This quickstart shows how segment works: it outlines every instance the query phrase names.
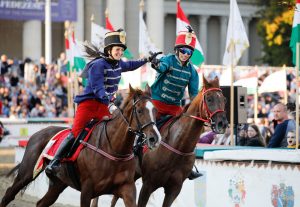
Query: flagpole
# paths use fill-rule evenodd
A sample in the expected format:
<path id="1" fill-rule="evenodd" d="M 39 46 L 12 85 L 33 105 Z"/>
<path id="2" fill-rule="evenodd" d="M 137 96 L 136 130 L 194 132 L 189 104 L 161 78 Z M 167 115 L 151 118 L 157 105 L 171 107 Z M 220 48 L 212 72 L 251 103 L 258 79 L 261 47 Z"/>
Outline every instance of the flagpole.
<path id="1" fill-rule="evenodd" d="M 230 134 L 231 146 L 233 146 L 235 145 L 234 136 L 234 88 L 233 84 L 234 80 L 234 62 L 233 64 L 235 52 L 235 45 L 232 38 L 232 40 L 230 40 L 233 47 L 230 51 L 231 53 L 231 79 L 230 96 Z M 229 21 L 232 21 L 231 27 L 232 25 L 232 32 L 234 28 L 234 23 L 233 19 L 234 15 L 234 10 L 232 0 L 230 0 L 230 9 L 232 12 L 232 18 L 231 20 L 229 16 Z"/>
<path id="2" fill-rule="evenodd" d="M 46 0 L 45 3 L 45 58 L 46 64 L 51 64 L 52 60 L 52 46 L 51 23 L 51 0 Z"/>
<path id="3" fill-rule="evenodd" d="M 288 100 L 288 94 L 287 87 L 285 87 L 284 99 L 284 103 L 287 104 Z M 286 69 L 286 65 L 283 65 L 283 69 L 285 72 L 285 74 L 287 74 Z"/>
<path id="4" fill-rule="evenodd" d="M 300 49 L 300 44 L 298 41 L 296 44 L 296 150 L 298 150 L 299 140 L 299 89 L 298 87 L 299 79 L 300 59 L 299 61 Z"/>

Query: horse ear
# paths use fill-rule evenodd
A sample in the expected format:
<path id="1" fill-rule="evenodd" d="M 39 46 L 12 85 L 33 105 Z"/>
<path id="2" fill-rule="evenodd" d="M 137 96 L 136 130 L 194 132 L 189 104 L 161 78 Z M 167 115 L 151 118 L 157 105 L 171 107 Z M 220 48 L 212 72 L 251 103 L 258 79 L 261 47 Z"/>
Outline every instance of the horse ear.
<path id="1" fill-rule="evenodd" d="M 152 93 L 150 86 L 149 87 L 148 82 L 145 87 L 145 91 L 144 89 L 145 94 L 151 97 Z"/>
<path id="2" fill-rule="evenodd" d="M 204 75 L 205 74 L 202 75 L 203 85 L 204 87 L 208 86 L 208 82 Z"/>
<path id="3" fill-rule="evenodd" d="M 129 90 L 130 94 L 134 92 L 134 90 L 129 82 Z"/>

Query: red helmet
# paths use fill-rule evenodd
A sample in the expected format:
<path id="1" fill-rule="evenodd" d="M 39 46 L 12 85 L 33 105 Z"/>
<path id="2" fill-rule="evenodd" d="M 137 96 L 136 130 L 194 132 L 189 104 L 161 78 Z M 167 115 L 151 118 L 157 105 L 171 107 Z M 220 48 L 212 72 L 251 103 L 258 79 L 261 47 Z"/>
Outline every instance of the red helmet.
<path id="1" fill-rule="evenodd" d="M 187 47 L 191 49 L 192 50 L 194 50 L 196 43 L 196 36 L 194 32 L 192 31 L 181 31 L 183 32 L 179 32 L 178 36 L 177 36 L 174 49 L 180 48 L 183 47 Z"/>

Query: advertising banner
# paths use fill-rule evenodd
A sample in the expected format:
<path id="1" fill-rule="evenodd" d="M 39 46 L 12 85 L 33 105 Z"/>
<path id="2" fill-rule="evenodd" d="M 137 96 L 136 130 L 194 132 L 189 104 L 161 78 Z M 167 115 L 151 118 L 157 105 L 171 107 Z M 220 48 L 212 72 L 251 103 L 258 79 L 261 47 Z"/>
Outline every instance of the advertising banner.
<path id="1" fill-rule="evenodd" d="M 0 19 L 21 20 L 44 20 L 45 16 L 45 0 L 0 0 Z M 77 21 L 77 0 L 51 0 L 51 7 L 52 21 L 57 22 L 62 22 L 67 20 L 72 21 Z"/>

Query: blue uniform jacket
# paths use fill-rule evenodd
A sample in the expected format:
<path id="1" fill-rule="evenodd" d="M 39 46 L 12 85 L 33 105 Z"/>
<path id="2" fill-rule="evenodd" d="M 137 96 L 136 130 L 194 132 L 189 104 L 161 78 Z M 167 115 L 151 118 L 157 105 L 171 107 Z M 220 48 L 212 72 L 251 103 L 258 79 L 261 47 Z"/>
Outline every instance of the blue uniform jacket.
<path id="1" fill-rule="evenodd" d="M 140 67 L 146 63 L 146 60 L 130 61 L 124 61 L 120 60 L 117 64 L 113 66 L 105 59 L 101 58 L 102 59 L 96 59 L 89 63 L 88 68 L 88 81 L 83 93 L 83 94 L 75 96 L 74 103 L 80 103 L 85 100 L 90 99 L 94 99 L 104 104 L 108 105 L 111 98 L 117 91 L 119 82 L 121 78 L 121 72 L 132 71 Z"/>

